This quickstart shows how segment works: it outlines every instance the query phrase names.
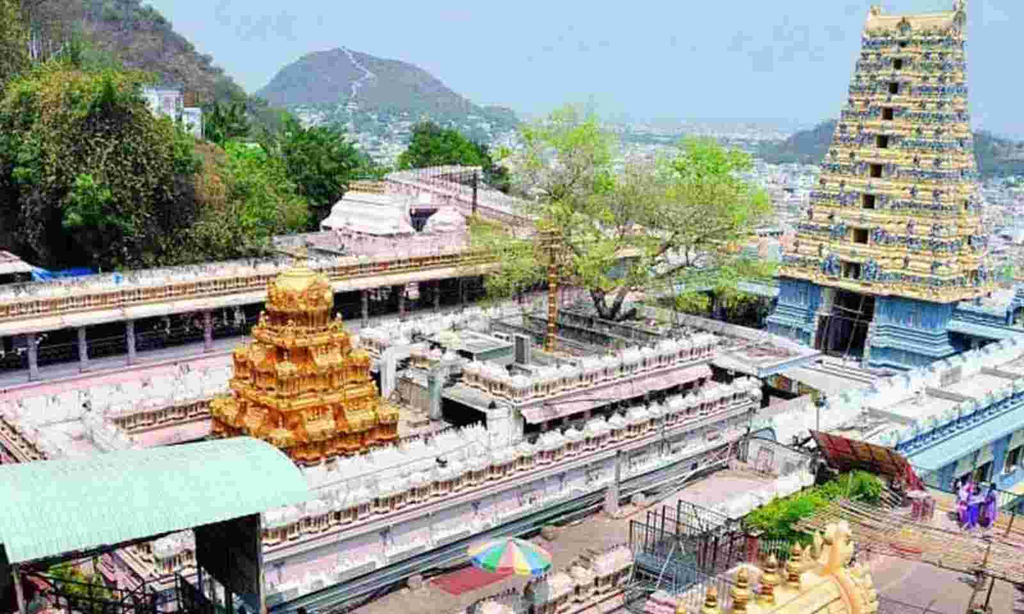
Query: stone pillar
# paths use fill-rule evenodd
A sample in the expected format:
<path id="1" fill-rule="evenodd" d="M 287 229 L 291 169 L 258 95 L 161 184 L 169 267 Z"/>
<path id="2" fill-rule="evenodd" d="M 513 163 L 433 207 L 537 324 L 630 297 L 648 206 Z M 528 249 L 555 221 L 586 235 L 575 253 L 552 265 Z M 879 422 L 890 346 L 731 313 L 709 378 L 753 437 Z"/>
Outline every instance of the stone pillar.
<path id="1" fill-rule="evenodd" d="M 614 477 L 614 481 L 607 489 L 605 494 L 604 509 L 605 514 L 611 517 L 616 517 L 620 510 L 619 503 L 620 493 L 621 473 L 622 451 L 618 450 L 615 457 Z"/>
<path id="2" fill-rule="evenodd" d="M 212 310 L 207 310 L 203 312 L 204 340 L 204 352 L 213 352 L 213 315 Z"/>
<path id="3" fill-rule="evenodd" d="M 460 307 L 465 307 L 466 298 L 465 279 L 461 277 L 457 279 L 459 296 L 459 303 Z"/>
<path id="4" fill-rule="evenodd" d="M 747 562 L 754 565 L 758 565 L 760 561 L 759 540 L 762 533 L 759 531 L 751 531 L 746 534 L 746 546 Z"/>
<path id="5" fill-rule="evenodd" d="M 84 326 L 77 328 L 78 349 L 80 366 L 80 372 L 84 372 L 88 371 L 88 359 L 87 328 Z"/>
<path id="6" fill-rule="evenodd" d="M 125 324 L 126 328 L 127 362 L 128 366 L 134 365 L 136 360 L 136 342 L 134 320 L 127 320 Z"/>
<path id="7" fill-rule="evenodd" d="M 362 325 L 363 328 L 368 327 L 369 323 L 369 290 L 364 289 L 361 292 Z"/>
<path id="8" fill-rule="evenodd" d="M 21 574 L 16 566 L 12 566 L 12 570 L 11 573 L 14 584 L 17 605 L 19 614 L 27 614 L 28 612 L 22 585 Z"/>
<path id="9" fill-rule="evenodd" d="M 441 280 L 437 280 L 432 283 L 433 299 L 433 307 L 434 313 L 438 313 L 440 311 L 441 291 Z"/>
<path id="10" fill-rule="evenodd" d="M 35 333 L 31 333 L 26 335 L 25 334 L 28 356 L 29 381 L 34 381 L 39 378 L 38 357 L 38 337 Z"/>
<path id="11" fill-rule="evenodd" d="M 405 288 L 402 286 L 397 286 L 398 296 L 398 313 L 400 319 L 404 319 L 405 315 L 406 297 Z"/>
<path id="12" fill-rule="evenodd" d="M 445 376 L 446 368 L 440 365 L 434 367 L 429 371 L 428 378 L 429 412 L 429 418 L 432 420 L 442 420 L 442 387 Z"/>

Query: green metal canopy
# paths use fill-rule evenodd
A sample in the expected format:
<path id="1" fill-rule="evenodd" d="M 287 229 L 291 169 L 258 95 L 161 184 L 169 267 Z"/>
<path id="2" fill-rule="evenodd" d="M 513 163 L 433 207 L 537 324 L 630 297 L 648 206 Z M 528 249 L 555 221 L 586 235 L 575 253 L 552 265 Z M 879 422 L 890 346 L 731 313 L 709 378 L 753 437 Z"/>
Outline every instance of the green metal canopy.
<path id="1" fill-rule="evenodd" d="M 52 557 L 67 552 L 102 547 L 237 518 L 308 500 L 311 496 L 305 478 L 289 458 L 271 445 L 253 438 L 243 437 L 151 449 L 122 451 L 81 458 L 60 459 L 0 466 L 0 543 L 10 564 Z"/>

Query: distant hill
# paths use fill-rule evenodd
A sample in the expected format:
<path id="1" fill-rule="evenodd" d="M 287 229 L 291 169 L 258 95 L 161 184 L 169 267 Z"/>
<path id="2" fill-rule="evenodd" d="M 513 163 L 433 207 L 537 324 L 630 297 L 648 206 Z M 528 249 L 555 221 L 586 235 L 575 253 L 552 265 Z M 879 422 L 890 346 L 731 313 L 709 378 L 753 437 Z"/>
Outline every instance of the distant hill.
<path id="1" fill-rule="evenodd" d="M 410 114 L 415 120 L 425 115 L 437 120 L 463 119 L 472 115 L 493 123 L 513 126 L 519 121 L 509 108 L 478 106 L 450 89 L 441 81 L 423 69 L 405 62 L 380 58 L 344 48 L 308 54 L 281 69 L 266 86 L 255 94 L 275 106 L 323 108 L 352 105 L 362 111 L 375 111 Z"/>
<path id="2" fill-rule="evenodd" d="M 837 120 L 828 120 L 811 129 L 797 132 L 784 141 L 763 143 L 757 154 L 766 162 L 773 164 L 795 163 L 806 164 L 818 164 L 824 160 L 836 128 Z M 1011 175 L 1024 175 L 1024 142 L 1019 142 L 995 136 L 987 131 L 974 132 L 974 151 L 979 172 L 983 178 L 996 177 Z"/>
<path id="3" fill-rule="evenodd" d="M 172 24 L 157 10 L 148 5 L 142 6 L 140 0 L 39 0 L 23 3 L 43 41 L 43 48 L 58 48 L 69 32 L 80 31 L 100 51 L 128 67 L 149 72 L 161 83 L 180 85 L 184 90 L 199 93 L 201 104 L 210 104 L 214 101 L 245 100 L 246 92 L 219 67 L 214 65 L 212 56 L 199 53 L 186 38 L 174 31 Z"/>

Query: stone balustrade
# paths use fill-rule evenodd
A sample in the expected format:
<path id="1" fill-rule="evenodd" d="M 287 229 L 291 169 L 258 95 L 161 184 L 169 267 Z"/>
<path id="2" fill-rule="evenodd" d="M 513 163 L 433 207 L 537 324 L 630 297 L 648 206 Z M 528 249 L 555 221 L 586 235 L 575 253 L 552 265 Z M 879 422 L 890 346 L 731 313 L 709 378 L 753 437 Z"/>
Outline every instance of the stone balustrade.
<path id="1" fill-rule="evenodd" d="M 469 362 L 462 367 L 463 383 L 497 398 L 516 403 L 522 403 L 555 396 L 615 381 L 624 381 L 652 371 L 712 357 L 721 340 L 713 334 L 701 333 L 689 338 L 663 340 L 655 347 L 632 347 L 618 354 L 609 354 L 602 357 L 588 357 L 574 363 L 567 362 L 557 367 L 540 367 L 530 376 L 522 374 L 511 375 L 502 367 L 492 363 Z"/>
<path id="2" fill-rule="evenodd" d="M 793 436 L 804 437 L 818 425 L 824 432 L 855 423 L 866 410 L 882 410 L 925 393 L 925 388 L 942 389 L 944 374 L 960 368 L 960 378 L 965 381 L 986 369 L 997 369 L 1019 358 L 1024 348 L 1024 343 L 1014 336 L 977 350 L 968 351 L 901 374 L 877 380 L 868 388 L 849 390 L 828 398 L 828 408 L 817 413 L 813 407 L 774 416 L 770 423 L 780 441 L 789 442 Z M 891 446 L 905 453 L 933 444 L 945 435 L 967 427 L 985 417 L 1017 407 L 1024 398 L 1024 372 L 1018 368 L 1013 371 L 1021 375 L 1015 379 L 1008 379 L 998 387 L 981 393 L 979 397 L 961 401 L 941 411 L 933 411 L 913 418 L 913 424 L 884 432 L 877 437 L 877 444 Z"/>
<path id="3" fill-rule="evenodd" d="M 79 420 L 88 415 L 101 418 L 127 435 L 151 429 L 206 418 L 209 414 L 208 401 L 227 390 L 231 369 L 229 363 L 219 367 L 211 367 L 193 370 L 184 365 L 178 367 L 173 373 L 143 377 L 138 380 L 96 385 L 86 388 L 69 390 L 55 394 L 49 393 L 0 402 L 0 416 L 17 430 L 28 433 L 45 426 Z M 59 448 L 54 453 L 61 455 Z"/>
<path id="4" fill-rule="evenodd" d="M 260 261 L 237 261 L 134 271 L 129 273 L 102 274 L 49 282 L 32 282 L 0 286 L 0 319 L 7 320 L 61 315 L 83 311 L 115 309 L 154 303 L 265 291 L 267 283 L 292 266 L 290 258 Z M 337 281 L 442 268 L 480 266 L 494 263 L 492 257 L 485 252 L 452 247 L 411 252 L 400 249 L 394 253 L 364 256 L 315 257 L 308 260 L 307 264 L 333 281 Z"/>

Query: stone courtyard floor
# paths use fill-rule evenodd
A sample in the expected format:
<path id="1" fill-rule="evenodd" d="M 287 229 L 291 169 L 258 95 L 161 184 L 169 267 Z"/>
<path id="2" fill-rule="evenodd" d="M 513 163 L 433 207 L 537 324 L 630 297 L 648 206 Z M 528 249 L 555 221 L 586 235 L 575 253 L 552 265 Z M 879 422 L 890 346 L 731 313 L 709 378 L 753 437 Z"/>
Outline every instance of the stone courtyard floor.
<path id="1" fill-rule="evenodd" d="M 538 536 L 532 539 L 552 553 L 554 570 L 563 569 L 587 549 L 598 549 L 628 541 L 629 520 L 642 520 L 647 511 L 659 509 L 662 504 L 675 505 L 677 499 L 710 507 L 726 500 L 735 493 L 759 487 L 766 481 L 744 472 L 722 471 L 692 483 L 679 492 L 643 509 L 624 506 L 620 518 L 612 518 L 600 513 L 559 529 L 553 541 L 549 542 Z M 878 614 L 960 614 L 966 611 L 973 592 L 973 586 L 965 574 L 941 569 L 925 564 L 877 555 L 861 555 L 860 560 L 869 562 L 878 594 L 885 600 Z M 511 589 L 521 590 L 526 585 L 527 578 L 510 577 L 503 580 L 457 596 L 448 594 L 428 579 L 419 590 L 403 588 L 354 610 L 355 614 L 461 614 L 466 607 L 483 598 Z M 993 614 L 1024 614 L 1024 602 L 1015 603 L 1019 596 L 1014 587 L 998 580 L 993 590 L 990 605 Z M 614 599 L 576 614 L 606 614 L 621 611 L 621 601 Z M 978 598 L 983 602 L 986 596 L 984 590 Z"/>

